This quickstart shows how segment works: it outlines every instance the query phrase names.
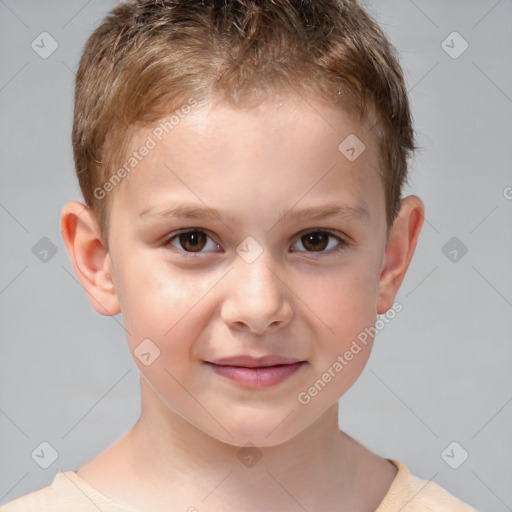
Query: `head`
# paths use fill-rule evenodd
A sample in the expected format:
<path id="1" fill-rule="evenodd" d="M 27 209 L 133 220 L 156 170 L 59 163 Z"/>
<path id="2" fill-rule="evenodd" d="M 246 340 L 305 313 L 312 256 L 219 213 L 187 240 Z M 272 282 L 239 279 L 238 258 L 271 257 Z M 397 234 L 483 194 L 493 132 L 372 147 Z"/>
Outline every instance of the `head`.
<path id="1" fill-rule="evenodd" d="M 233 444 L 275 445 L 294 437 L 318 420 L 356 380 L 369 357 L 373 334 L 355 348 L 353 342 L 375 324 L 376 316 L 390 310 L 409 263 L 421 228 L 423 207 L 418 197 L 401 198 L 407 172 L 407 160 L 414 148 L 411 118 L 403 77 L 393 49 L 378 26 L 354 1 L 144 0 L 119 4 L 106 18 L 87 41 L 77 74 L 73 142 L 76 170 L 86 204 L 68 202 L 62 213 L 63 234 L 74 268 L 97 311 L 106 315 L 123 314 L 128 342 L 147 387 L 147 397 L 171 418 L 179 417 L 219 440 Z M 211 362 L 239 354 L 261 357 L 271 355 L 299 361 L 292 375 L 275 385 L 259 388 L 234 382 Z M 320 379 L 326 385 L 314 392 L 306 393 Z M 353 355 L 342 363 L 338 357 L 351 349 Z"/>

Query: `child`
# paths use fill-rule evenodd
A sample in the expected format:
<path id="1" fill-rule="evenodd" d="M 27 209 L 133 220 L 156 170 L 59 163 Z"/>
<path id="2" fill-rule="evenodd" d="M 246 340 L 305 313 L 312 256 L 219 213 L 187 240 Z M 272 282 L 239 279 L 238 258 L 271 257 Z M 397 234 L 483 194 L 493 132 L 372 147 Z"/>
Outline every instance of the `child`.
<path id="1" fill-rule="evenodd" d="M 73 140 L 76 170 L 86 204 L 70 201 L 61 212 L 63 237 L 75 271 L 95 309 L 104 316 L 122 313 L 129 348 L 141 373 L 142 413 L 132 430 L 78 470 L 58 473 L 51 485 L 8 503 L 2 512 L 163 511 L 308 511 L 313 512 L 475 511 L 437 485 L 412 476 L 404 463 L 380 457 L 338 429 L 338 400 L 359 377 L 370 355 L 377 314 L 386 315 L 401 306 L 393 302 L 414 253 L 425 209 L 417 196 L 400 197 L 414 140 L 407 94 L 394 50 L 376 23 L 353 0 L 143 0 L 118 4 L 89 38 L 77 72 Z"/>

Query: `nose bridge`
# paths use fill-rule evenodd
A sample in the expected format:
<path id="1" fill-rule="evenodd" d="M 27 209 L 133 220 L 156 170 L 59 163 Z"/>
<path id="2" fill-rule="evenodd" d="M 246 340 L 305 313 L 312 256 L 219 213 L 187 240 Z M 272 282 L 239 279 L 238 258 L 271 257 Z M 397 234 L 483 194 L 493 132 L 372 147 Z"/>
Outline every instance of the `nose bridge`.
<path id="1" fill-rule="evenodd" d="M 254 261 L 248 262 L 239 257 L 235 265 L 234 273 L 235 285 L 240 287 L 240 298 L 245 297 L 246 302 L 254 307 L 263 309 L 263 306 L 271 307 L 271 302 L 281 300 L 283 293 L 282 284 L 276 277 L 278 270 L 272 259 L 268 253 L 263 253 Z"/>
<path id="2" fill-rule="evenodd" d="M 229 277 L 229 283 L 223 316 L 225 321 L 232 325 L 242 326 L 255 332 L 262 332 L 267 329 L 286 325 L 290 321 L 292 314 L 290 299 L 287 288 L 279 277 L 280 271 L 269 253 L 264 252 L 252 261 L 247 261 L 242 257 L 238 257 L 234 263 L 234 267 Z"/>

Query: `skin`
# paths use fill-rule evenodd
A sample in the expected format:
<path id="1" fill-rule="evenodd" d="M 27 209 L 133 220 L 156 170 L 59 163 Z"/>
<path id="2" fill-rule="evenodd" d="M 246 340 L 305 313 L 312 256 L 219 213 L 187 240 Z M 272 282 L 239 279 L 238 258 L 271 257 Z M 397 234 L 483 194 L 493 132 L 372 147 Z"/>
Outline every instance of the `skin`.
<path id="1" fill-rule="evenodd" d="M 248 511 L 278 510 L 291 511 L 376 510 L 396 475 L 396 467 L 339 430 L 337 401 L 359 377 L 370 355 L 372 340 L 305 406 L 298 401 L 298 393 L 309 389 L 376 317 L 391 308 L 413 254 L 422 225 L 424 205 L 416 195 L 405 198 L 386 242 L 385 200 L 374 133 L 342 110 L 291 95 L 248 109 L 236 109 L 225 104 L 202 104 L 185 117 L 111 193 L 109 245 L 102 242 L 92 211 L 78 201 L 67 202 L 62 212 L 63 237 L 73 266 L 94 308 L 104 316 L 122 313 L 131 354 L 145 338 L 159 347 L 160 355 L 148 366 L 133 356 L 141 374 L 142 416 L 128 433 L 76 472 L 90 485 L 133 510 L 153 510 Z M 203 361 L 241 354 L 276 354 L 306 361 L 291 377 L 275 386 L 257 390 L 244 389 L 212 371 Z M 218 210 L 219 217 L 138 216 L 144 211 L 159 212 L 179 204 Z M 320 208 L 328 204 L 363 208 L 367 214 L 316 218 L 297 215 L 304 208 Z M 209 237 L 200 252 L 187 253 L 175 232 L 189 228 L 202 229 Z M 349 161 L 337 148 L 349 134 L 356 134 L 367 148 L 355 161 Z M 257 241 L 263 252 L 249 264 L 235 250 L 248 235 Z M 261 457 L 255 465 L 247 468 L 236 455 L 249 442 Z M 328 244 L 307 244 L 304 231 L 329 231 Z M 152 129 L 140 130 L 133 146 L 139 148 Z"/>

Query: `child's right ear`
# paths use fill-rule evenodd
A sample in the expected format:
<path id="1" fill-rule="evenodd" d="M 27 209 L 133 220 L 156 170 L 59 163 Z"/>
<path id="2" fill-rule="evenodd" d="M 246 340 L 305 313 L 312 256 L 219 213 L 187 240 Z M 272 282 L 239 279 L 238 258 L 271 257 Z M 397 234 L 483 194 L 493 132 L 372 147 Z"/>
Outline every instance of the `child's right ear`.
<path id="1" fill-rule="evenodd" d="M 113 279 L 110 255 L 102 241 L 94 214 L 89 207 L 79 201 L 71 201 L 64 206 L 61 213 L 61 232 L 75 273 L 85 290 L 92 305 L 98 313 L 108 316 L 120 313 L 120 307 Z"/>

